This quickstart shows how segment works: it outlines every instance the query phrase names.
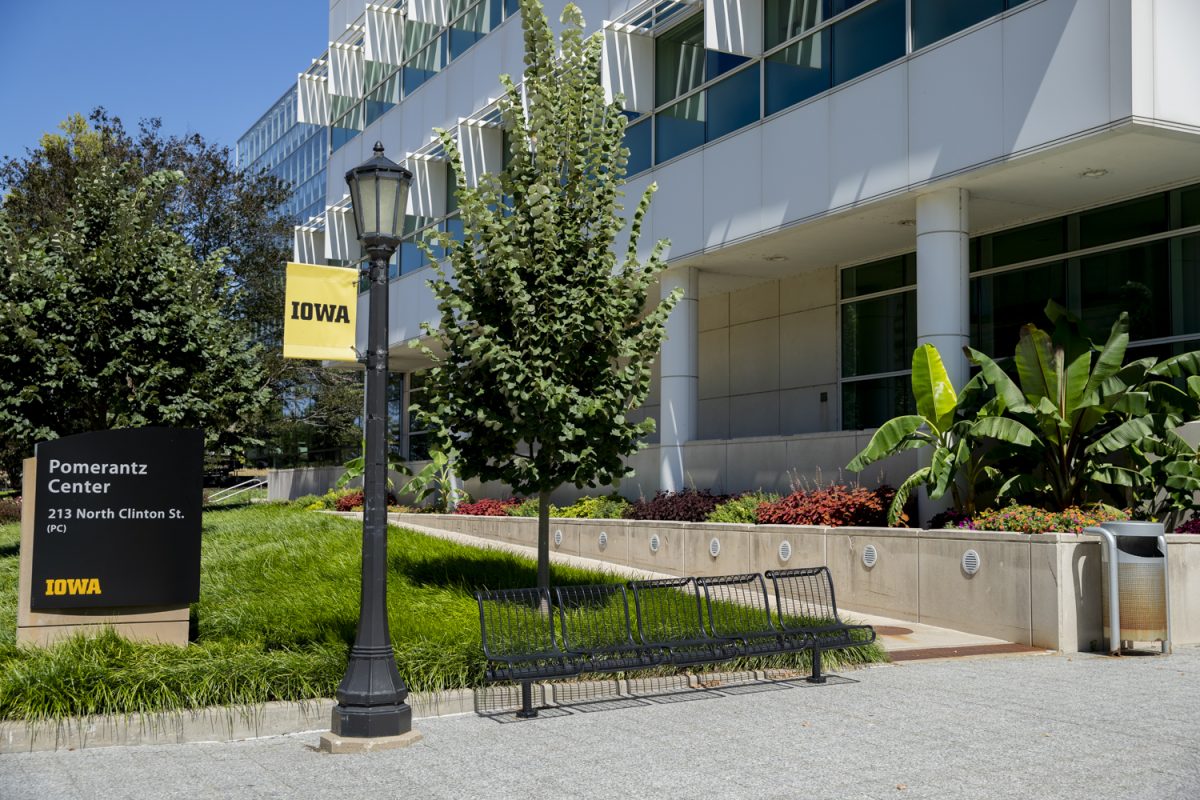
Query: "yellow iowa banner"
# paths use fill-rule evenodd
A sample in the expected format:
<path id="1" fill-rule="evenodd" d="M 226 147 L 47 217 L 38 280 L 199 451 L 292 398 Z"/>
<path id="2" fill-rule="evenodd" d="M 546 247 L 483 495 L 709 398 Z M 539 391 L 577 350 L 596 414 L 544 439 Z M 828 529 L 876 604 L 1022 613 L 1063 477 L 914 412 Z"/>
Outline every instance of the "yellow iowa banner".
<path id="1" fill-rule="evenodd" d="M 356 361 L 355 342 L 355 315 L 357 303 L 358 269 L 287 263 L 283 354 L 285 358 Z"/>

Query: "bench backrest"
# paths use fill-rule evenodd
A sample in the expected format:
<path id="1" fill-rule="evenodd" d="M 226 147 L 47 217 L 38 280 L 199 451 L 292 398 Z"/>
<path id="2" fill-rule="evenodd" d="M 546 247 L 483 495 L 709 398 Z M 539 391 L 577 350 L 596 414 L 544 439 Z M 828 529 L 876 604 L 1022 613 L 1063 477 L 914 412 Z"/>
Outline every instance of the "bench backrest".
<path id="1" fill-rule="evenodd" d="M 774 587 L 778 620 L 781 629 L 788 630 L 832 622 L 840 624 L 830 572 L 826 566 L 807 568 L 768 571 L 763 574 L 771 580 Z"/>
<path id="2" fill-rule="evenodd" d="M 705 628 L 701 607 L 702 603 L 698 587 L 693 577 L 629 582 L 629 587 L 634 596 L 638 636 L 642 644 L 653 647 L 668 646 L 709 641 Z"/>
<path id="3" fill-rule="evenodd" d="M 554 632 L 554 616 L 548 591 L 539 589 L 511 589 L 476 592 L 480 613 L 482 646 L 487 658 L 496 660 L 554 658 L 563 656 Z"/>
<path id="4" fill-rule="evenodd" d="M 734 637 L 742 635 L 759 635 L 776 633 L 771 618 L 766 586 L 762 575 L 756 573 L 738 575 L 698 578 L 696 582 L 703 591 L 709 627 L 713 635 L 719 637 Z"/>
<path id="5" fill-rule="evenodd" d="M 560 618 L 563 649 L 569 652 L 611 653 L 634 649 L 626 586 L 618 584 L 582 586 L 560 586 L 555 590 Z"/>

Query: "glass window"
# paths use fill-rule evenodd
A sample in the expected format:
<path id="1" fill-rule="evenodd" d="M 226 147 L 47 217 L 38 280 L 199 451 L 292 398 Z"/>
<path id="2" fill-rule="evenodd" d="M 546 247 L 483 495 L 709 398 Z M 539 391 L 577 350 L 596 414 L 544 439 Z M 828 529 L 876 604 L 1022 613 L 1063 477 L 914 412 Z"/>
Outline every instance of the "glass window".
<path id="1" fill-rule="evenodd" d="M 452 22 L 449 32 L 449 60 L 452 61 L 460 56 L 475 43 L 484 37 L 488 30 L 485 3 L 479 2 L 473 6 L 462 16 Z M 462 0 L 457 0 L 459 5 L 463 4 Z"/>
<path id="2" fill-rule="evenodd" d="M 722 75 L 749 61 L 751 57 L 712 50 L 706 50 L 706 65 L 705 80 L 713 80 Z"/>
<path id="3" fill-rule="evenodd" d="M 867 0 L 829 0 L 830 4 L 830 16 L 836 15 L 848 10 Z"/>
<path id="4" fill-rule="evenodd" d="M 833 56 L 832 79 L 834 85 L 848 81 L 905 55 L 906 45 L 906 17 L 905 0 L 879 0 L 877 2 L 833 25 L 832 52 Z"/>
<path id="5" fill-rule="evenodd" d="M 884 378 L 860 381 L 844 382 L 841 387 L 842 403 L 842 429 L 847 430 L 858 430 L 877 427 L 893 417 L 915 413 L 915 404 L 911 391 L 911 378 L 907 376 L 893 376 Z"/>
<path id="6" fill-rule="evenodd" d="M 909 369 L 916 342 L 916 294 L 914 290 L 901 293 L 842 305 L 842 376 L 849 377 Z"/>
<path id="7" fill-rule="evenodd" d="M 765 0 L 764 45 L 767 50 L 799 35 L 825 19 L 823 12 L 824 0 Z"/>
<path id="8" fill-rule="evenodd" d="M 711 86 L 706 92 L 708 112 L 707 127 L 707 140 L 712 141 L 760 119 L 759 69 L 757 64 Z"/>
<path id="9" fill-rule="evenodd" d="M 651 165 L 652 126 L 651 119 L 647 118 L 637 123 L 630 125 L 626 128 L 624 135 L 624 144 L 630 151 L 627 167 L 626 174 L 631 176 L 649 169 Z"/>
<path id="10" fill-rule="evenodd" d="M 826 29 L 795 43 L 765 59 L 765 111 L 768 115 L 793 105 L 828 89 L 831 84 L 830 60 L 828 56 L 830 31 Z"/>
<path id="11" fill-rule="evenodd" d="M 972 241 L 973 269 L 987 269 L 1060 254 L 1067 249 L 1066 217 L 1047 221 L 980 237 Z"/>
<path id="12" fill-rule="evenodd" d="M 916 284 L 916 254 L 907 254 L 900 256 L 845 269 L 841 273 L 841 290 L 843 299 L 911 286 Z"/>
<path id="13" fill-rule="evenodd" d="M 400 74 L 398 69 L 380 85 L 369 93 L 364 102 L 365 125 L 369 125 L 393 107 L 399 103 L 401 87 Z"/>
<path id="14" fill-rule="evenodd" d="M 1165 231 L 1168 224 L 1168 197 L 1166 193 L 1160 193 L 1151 196 L 1103 207 L 1079 215 L 1079 248 L 1090 248 L 1124 240 Z"/>
<path id="15" fill-rule="evenodd" d="M 1180 227 L 1186 227 L 1200 224 L 1200 187 L 1191 187 L 1179 191 L 1180 205 Z"/>
<path id="16" fill-rule="evenodd" d="M 912 0 L 912 45 L 915 50 L 951 35 L 987 18 L 1000 13 L 1004 10 L 1004 0 Z"/>
<path id="17" fill-rule="evenodd" d="M 1097 254 L 1079 260 L 1080 301 L 1085 332 L 1095 340 L 1105 340 L 1113 323 L 1122 311 L 1130 313 L 1130 339 L 1149 339 L 1172 335 L 1171 319 L 1170 274 L 1167 242 L 1156 242 Z"/>
<path id="18" fill-rule="evenodd" d="M 1173 326 L 1173 334 L 1178 335 L 1186 333 L 1200 333 L 1200 237 L 1193 236 L 1182 238 L 1178 243 L 1180 263 L 1178 289 L 1172 293 L 1172 300 L 1175 305 L 1175 322 Z"/>
<path id="19" fill-rule="evenodd" d="M 655 39 L 656 105 L 661 105 L 701 85 L 704 80 L 705 60 L 703 14 L 694 17 Z"/>
<path id="20" fill-rule="evenodd" d="M 1033 323 L 1044 330 L 1050 325 L 1043 312 L 1048 300 L 1052 299 L 1066 306 L 1066 262 L 1055 262 L 1028 268 L 972 279 L 970 287 L 971 345 L 992 357 L 1006 357 L 1013 353 L 1018 342 L 1020 329 L 1024 324 Z"/>
<path id="21" fill-rule="evenodd" d="M 655 155 L 656 163 L 664 162 L 703 144 L 705 140 L 706 131 L 705 100 L 704 93 L 697 93 L 686 98 L 656 115 L 655 124 Z"/>

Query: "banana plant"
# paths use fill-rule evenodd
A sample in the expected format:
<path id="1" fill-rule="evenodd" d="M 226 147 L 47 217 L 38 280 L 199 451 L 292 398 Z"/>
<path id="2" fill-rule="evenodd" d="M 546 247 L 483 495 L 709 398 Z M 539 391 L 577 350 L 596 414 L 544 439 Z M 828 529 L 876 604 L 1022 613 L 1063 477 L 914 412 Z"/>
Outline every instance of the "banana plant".
<path id="1" fill-rule="evenodd" d="M 434 497 L 433 507 L 440 512 L 445 512 L 459 503 L 469 500 L 467 493 L 458 487 L 452 464 L 452 455 L 434 449 L 430 454 L 430 461 L 403 486 L 400 493 L 414 495 L 416 503 L 420 503 L 430 496 Z"/>
<path id="2" fill-rule="evenodd" d="M 983 376 L 977 375 L 958 394 L 947 374 L 942 360 L 935 346 L 924 344 L 914 350 L 912 365 L 912 387 L 918 414 L 897 417 L 883 424 L 875 433 L 867 445 L 847 466 L 849 471 L 860 472 L 872 463 L 904 451 L 928 447 L 932 449 L 928 466 L 921 467 L 900 484 L 888 512 L 888 523 L 895 526 L 902 519 L 904 506 L 915 489 L 924 485 L 931 499 L 939 499 L 950 491 L 956 510 L 970 515 L 974 513 L 978 486 L 985 480 L 997 477 L 996 468 L 987 463 L 986 449 L 980 446 L 980 439 L 988 438 L 1020 445 L 1030 445 L 1035 435 L 1020 422 L 1000 415 L 1002 401 L 994 398 L 985 402 Z"/>

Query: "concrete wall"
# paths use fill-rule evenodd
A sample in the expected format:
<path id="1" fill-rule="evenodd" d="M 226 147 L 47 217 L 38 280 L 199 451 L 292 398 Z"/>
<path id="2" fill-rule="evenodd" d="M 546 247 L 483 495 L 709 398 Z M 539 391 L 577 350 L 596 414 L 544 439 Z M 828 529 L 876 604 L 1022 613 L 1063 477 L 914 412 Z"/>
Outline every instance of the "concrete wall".
<path id="1" fill-rule="evenodd" d="M 1007 533 L 658 522 L 556 519 L 551 522 L 551 550 L 679 576 L 721 575 L 825 564 L 831 569 L 839 608 L 955 629 L 1064 652 L 1084 652 L 1103 647 L 1099 538 L 1060 533 L 1035 536 Z M 1190 588 L 1187 576 L 1200 574 L 1200 536 L 1170 536 L 1171 630 L 1173 644 L 1200 644 L 1200 594 Z M 445 515 L 398 515 L 401 521 L 531 546 L 536 545 L 536 519 L 492 518 Z M 967 549 L 978 553 L 980 567 L 973 576 L 962 568 L 962 558 Z M 875 563 L 868 567 L 862 556 L 868 545 L 875 547 Z M 787 541 L 790 558 L 782 559 L 779 545 Z M 555 532 L 562 532 L 561 545 L 553 542 Z M 712 541 L 719 542 L 718 555 L 712 555 Z M 650 548 L 657 536 L 657 551 Z"/>

